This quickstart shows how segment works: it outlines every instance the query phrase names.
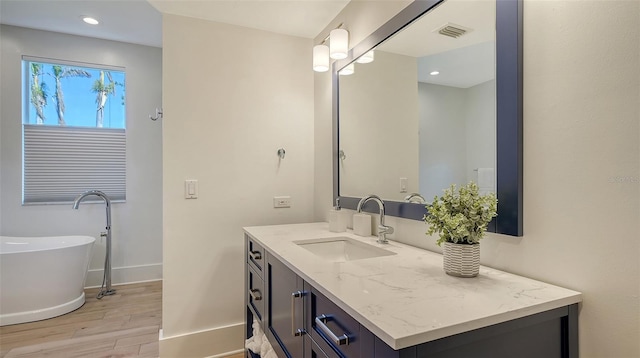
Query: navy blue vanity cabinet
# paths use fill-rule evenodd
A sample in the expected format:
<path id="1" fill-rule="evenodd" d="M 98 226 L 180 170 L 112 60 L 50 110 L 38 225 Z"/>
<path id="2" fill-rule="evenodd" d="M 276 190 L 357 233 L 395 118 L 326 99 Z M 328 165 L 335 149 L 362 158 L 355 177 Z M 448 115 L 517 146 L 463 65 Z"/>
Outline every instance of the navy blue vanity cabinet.
<path id="1" fill-rule="evenodd" d="M 254 269 L 254 271 L 259 273 L 261 278 L 262 276 L 263 268 L 265 260 L 264 256 L 265 252 L 264 248 L 249 236 L 245 234 L 245 253 L 246 261 L 250 267 Z"/>
<path id="2" fill-rule="evenodd" d="M 250 338 L 253 334 L 253 322 L 255 318 L 258 322 L 264 331 L 265 297 L 265 288 L 263 272 L 264 252 L 264 248 L 255 242 L 247 235 L 245 235 L 245 301 L 245 319 L 246 325 L 245 334 L 245 338 Z M 247 350 L 246 356 L 249 358 L 260 357 Z"/>
<path id="3" fill-rule="evenodd" d="M 394 350 L 375 336 L 375 358 L 434 358 L 457 357 L 492 358 L 543 358 L 578 358 L 578 304 L 573 304 L 568 306 L 562 307 L 501 323 L 435 340 L 399 350 Z"/>
<path id="4" fill-rule="evenodd" d="M 279 358 L 304 358 L 304 300 L 306 299 L 305 282 L 280 261 L 266 252 L 267 258 L 265 269 L 266 299 L 265 304 L 266 313 L 265 318 L 265 333 Z"/>
<path id="5" fill-rule="evenodd" d="M 265 301 L 264 296 L 265 288 L 263 270 L 264 254 L 264 250 L 260 245 L 256 243 L 247 236 L 245 239 L 245 262 L 247 263 L 245 271 L 245 301 L 247 308 L 251 310 L 252 316 L 262 322 L 264 311 L 264 305 Z M 248 321 L 249 327 L 252 324 Z"/>
<path id="6" fill-rule="evenodd" d="M 246 272 L 247 276 L 246 279 L 246 283 L 245 287 L 247 287 L 246 300 L 248 307 L 252 309 L 253 313 L 259 321 L 262 321 L 264 313 L 264 282 L 262 277 L 252 268 L 248 265 Z"/>
<path id="7" fill-rule="evenodd" d="M 305 337 L 305 351 L 304 358 L 333 358 L 337 356 L 333 355 L 329 355 L 314 341 L 308 336 Z"/>
<path id="8" fill-rule="evenodd" d="M 330 356 L 353 358 L 361 357 L 361 345 L 362 341 L 360 332 L 361 328 L 360 323 L 353 318 L 334 303 L 313 287 L 309 287 L 306 313 L 308 313 L 305 319 L 306 330 L 313 340 L 319 344 L 328 347 L 324 350 Z"/>
<path id="9" fill-rule="evenodd" d="M 251 336 L 253 318 L 257 319 L 279 358 L 443 358 L 447 357 L 528 358 L 578 358 L 578 304 L 572 304 L 504 322 L 396 350 L 389 346 L 317 289 L 306 282 L 290 268 L 246 235 L 247 247 L 245 285 L 247 292 L 245 298 L 246 306 L 247 338 Z M 247 352 L 247 357 L 257 358 L 253 353 Z"/>

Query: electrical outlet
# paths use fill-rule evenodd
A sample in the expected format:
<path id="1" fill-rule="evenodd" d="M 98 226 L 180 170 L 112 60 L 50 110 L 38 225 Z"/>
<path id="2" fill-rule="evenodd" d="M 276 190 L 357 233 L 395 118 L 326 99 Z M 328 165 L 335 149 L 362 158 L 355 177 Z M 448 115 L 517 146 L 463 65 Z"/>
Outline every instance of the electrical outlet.
<path id="1" fill-rule="evenodd" d="M 287 208 L 291 207 L 291 197 L 289 196 L 277 196 L 273 198 L 273 207 L 276 208 Z"/>

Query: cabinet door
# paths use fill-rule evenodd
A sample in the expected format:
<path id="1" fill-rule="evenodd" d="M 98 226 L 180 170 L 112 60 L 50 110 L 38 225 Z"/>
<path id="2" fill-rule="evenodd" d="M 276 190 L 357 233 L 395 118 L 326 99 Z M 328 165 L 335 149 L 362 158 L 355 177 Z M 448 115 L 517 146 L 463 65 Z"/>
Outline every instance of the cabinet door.
<path id="1" fill-rule="evenodd" d="M 266 334 L 279 357 L 298 358 L 303 357 L 304 339 L 303 340 L 304 328 L 303 314 L 304 306 L 304 282 L 291 270 L 271 255 L 267 254 L 266 276 L 267 294 Z"/>

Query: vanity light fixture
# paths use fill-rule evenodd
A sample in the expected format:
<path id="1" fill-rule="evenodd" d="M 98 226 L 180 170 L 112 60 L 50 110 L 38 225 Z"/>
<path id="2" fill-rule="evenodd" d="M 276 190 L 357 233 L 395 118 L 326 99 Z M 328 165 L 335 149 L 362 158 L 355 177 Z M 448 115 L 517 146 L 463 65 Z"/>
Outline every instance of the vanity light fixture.
<path id="1" fill-rule="evenodd" d="M 82 20 L 86 23 L 92 25 L 98 25 L 99 23 L 100 22 L 96 19 L 92 17 L 88 16 L 81 16 Z"/>
<path id="2" fill-rule="evenodd" d="M 433 71 L 429 73 L 431 74 L 430 75 L 434 76 L 439 74 L 441 72 L 437 71 Z"/>
<path id="3" fill-rule="evenodd" d="M 350 75 L 354 73 L 355 71 L 355 64 L 353 63 L 351 63 L 345 67 L 341 70 L 339 71 L 339 75 Z"/>
<path id="4" fill-rule="evenodd" d="M 348 55 L 348 31 L 341 28 L 343 24 L 341 22 L 338 27 L 330 32 L 330 33 L 320 44 L 313 47 L 313 70 L 317 72 L 325 72 L 329 70 L 330 66 L 330 59 L 345 59 Z M 325 44 L 329 40 L 329 47 Z"/>
<path id="5" fill-rule="evenodd" d="M 349 44 L 348 41 L 349 34 L 347 30 L 340 28 L 336 28 L 330 32 L 330 57 L 333 59 L 345 59 L 348 55 Z"/>
<path id="6" fill-rule="evenodd" d="M 329 46 L 322 44 L 314 46 L 313 51 L 313 70 L 317 72 L 325 72 L 329 70 L 330 66 L 329 51 Z"/>
<path id="7" fill-rule="evenodd" d="M 358 63 L 370 63 L 374 61 L 374 50 L 370 50 L 361 56 L 355 61 Z"/>

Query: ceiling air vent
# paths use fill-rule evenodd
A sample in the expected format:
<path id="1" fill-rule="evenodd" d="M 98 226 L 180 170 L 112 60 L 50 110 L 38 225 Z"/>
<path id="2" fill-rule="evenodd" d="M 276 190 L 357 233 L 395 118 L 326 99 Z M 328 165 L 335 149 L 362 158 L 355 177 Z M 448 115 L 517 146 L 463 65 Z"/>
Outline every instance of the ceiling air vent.
<path id="1" fill-rule="evenodd" d="M 433 31 L 445 36 L 451 37 L 456 39 L 464 35 L 469 32 L 473 31 L 472 29 L 459 25 L 451 23 L 447 23 Z"/>

